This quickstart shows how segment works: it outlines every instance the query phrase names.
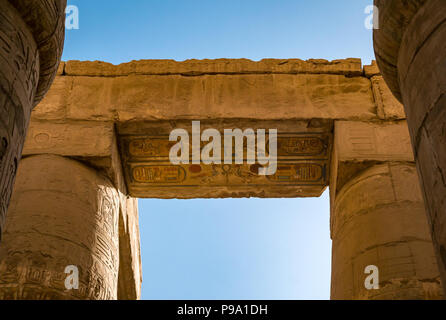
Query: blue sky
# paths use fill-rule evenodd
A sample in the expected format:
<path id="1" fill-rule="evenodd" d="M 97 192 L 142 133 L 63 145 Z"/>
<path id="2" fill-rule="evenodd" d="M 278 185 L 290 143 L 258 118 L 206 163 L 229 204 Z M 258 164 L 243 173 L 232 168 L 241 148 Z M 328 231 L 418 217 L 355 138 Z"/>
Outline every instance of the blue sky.
<path id="1" fill-rule="evenodd" d="M 328 299 L 330 286 L 331 243 L 329 236 L 329 204 L 327 191 L 322 198 L 316 199 L 242 199 L 181 201 L 148 199 L 139 201 L 143 268 L 143 299 Z M 352 57 L 362 58 L 364 65 L 373 59 L 372 32 L 364 27 L 365 9 L 373 0 L 181 0 L 67 0 L 79 8 L 80 29 L 67 31 L 63 60 L 101 60 L 116 64 L 141 59 L 173 59 L 177 60 L 213 58 L 246 58 L 254 60 L 265 58 L 323 58 L 328 60 Z"/>

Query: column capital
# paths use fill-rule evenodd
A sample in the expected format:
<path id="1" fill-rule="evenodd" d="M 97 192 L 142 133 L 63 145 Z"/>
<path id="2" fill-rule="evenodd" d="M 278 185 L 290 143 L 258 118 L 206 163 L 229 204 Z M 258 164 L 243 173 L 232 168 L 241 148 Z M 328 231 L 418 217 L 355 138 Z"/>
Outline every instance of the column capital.
<path id="1" fill-rule="evenodd" d="M 359 172 L 378 163 L 391 162 L 413 162 L 414 158 L 409 134 L 406 121 L 400 120 L 398 121 L 386 121 L 370 122 L 348 121 L 335 121 L 332 153 L 330 171 L 330 194 L 333 201 L 339 189 L 353 176 Z"/>

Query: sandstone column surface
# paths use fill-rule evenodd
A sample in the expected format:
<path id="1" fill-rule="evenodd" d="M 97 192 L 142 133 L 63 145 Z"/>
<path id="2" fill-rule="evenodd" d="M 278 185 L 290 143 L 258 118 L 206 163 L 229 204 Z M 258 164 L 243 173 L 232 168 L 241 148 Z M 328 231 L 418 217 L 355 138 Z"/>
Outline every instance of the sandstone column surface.
<path id="1" fill-rule="evenodd" d="M 9 211 L 3 241 L 0 245 L 0 299 L 62 300 L 69 299 L 85 299 L 102 300 L 117 299 L 118 285 L 119 251 L 119 195 L 108 178 L 77 161 L 54 155 L 39 155 L 22 159 L 20 164 Z M 66 273 L 69 266 L 78 268 L 78 289 L 72 289 L 66 286 L 66 278 L 74 273 Z"/>
<path id="2" fill-rule="evenodd" d="M 6 213 L 12 190 L 18 164 L 20 159 L 31 111 L 36 104 L 41 100 L 49 88 L 57 72 L 63 47 L 64 37 L 64 28 L 66 0 L 51 0 L 39 1 L 17 0 L 0 0 L 0 237 L 4 226 Z"/>
<path id="3" fill-rule="evenodd" d="M 423 201 L 418 184 L 418 178 L 414 164 L 410 163 L 390 163 L 378 164 L 359 172 L 340 188 L 332 205 L 332 232 L 333 246 L 332 269 L 332 299 L 440 299 L 442 295 L 442 288 L 430 234 L 426 220 Z M 379 273 L 379 289 L 368 290 L 365 285 L 367 275 L 364 269 L 368 266 L 377 266 Z"/>
<path id="4" fill-rule="evenodd" d="M 413 0 L 409 1 L 397 0 L 374 0 L 379 10 L 379 29 L 374 30 L 374 43 L 376 56 L 379 67 L 387 83 L 394 94 L 404 105 L 406 113 L 418 171 L 426 204 L 431 231 L 443 282 L 446 282 L 446 94 L 446 0 Z"/>

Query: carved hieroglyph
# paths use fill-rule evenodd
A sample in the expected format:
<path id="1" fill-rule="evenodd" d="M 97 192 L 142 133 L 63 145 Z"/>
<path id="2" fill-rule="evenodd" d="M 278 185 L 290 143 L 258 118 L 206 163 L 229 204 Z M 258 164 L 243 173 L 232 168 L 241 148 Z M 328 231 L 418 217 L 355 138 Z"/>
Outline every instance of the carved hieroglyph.
<path id="1" fill-rule="evenodd" d="M 0 0 L 0 240 L 14 181 L 24 142 L 32 108 L 40 101 L 49 88 L 56 74 L 61 57 L 64 39 L 64 24 L 66 0 L 29 1 L 25 0 Z"/>
<path id="2" fill-rule="evenodd" d="M 196 188 L 212 188 L 216 197 L 218 188 L 223 188 L 229 192 L 243 196 L 243 187 L 259 188 L 282 187 L 292 187 L 296 192 L 294 196 L 311 195 L 317 195 L 324 189 L 328 182 L 328 160 L 331 134 L 301 134 L 295 133 L 279 134 L 277 141 L 278 162 L 276 174 L 268 176 L 259 175 L 260 164 L 247 164 L 245 159 L 244 164 L 214 164 L 210 165 L 202 164 L 190 164 L 174 165 L 169 162 L 169 150 L 176 142 L 170 142 L 168 136 L 126 136 L 121 138 L 121 143 L 127 182 L 130 192 L 137 197 L 155 197 L 162 194 L 162 189 L 174 187 L 180 190 L 171 197 L 188 197 L 189 190 Z M 246 156 L 246 143 L 244 155 Z"/>
<path id="3" fill-rule="evenodd" d="M 1 0 L 0 6 L 0 123 L 0 239 L 9 202 L 24 140 L 31 110 L 33 106 L 35 91 L 38 83 L 39 71 L 39 57 L 37 51 L 37 46 L 30 31 L 13 6 L 7 0 Z"/>
<path id="4" fill-rule="evenodd" d="M 258 128 L 266 129 L 266 151 L 269 151 L 268 129 L 277 129 L 277 169 L 274 175 L 260 175 L 259 170 L 262 166 L 256 158 L 256 163 L 247 163 L 248 148 L 247 139 L 244 140 L 243 164 L 235 164 L 235 144 L 233 143 L 232 164 L 225 164 L 222 158 L 220 164 L 192 164 L 192 145 L 190 144 L 190 159 L 189 164 L 173 165 L 169 159 L 170 150 L 178 142 L 169 140 L 169 130 L 176 128 L 170 124 L 159 122 L 139 124 L 129 123 L 118 128 L 121 154 L 127 185 L 131 194 L 136 197 L 145 198 L 155 197 L 168 198 L 193 198 L 198 197 L 213 198 L 222 196 L 241 197 L 257 196 L 262 197 L 294 197 L 319 196 L 328 184 L 328 167 L 331 143 L 330 122 L 322 124 L 316 129 L 308 128 L 308 122 L 278 122 L 260 121 L 256 122 L 232 121 L 222 124 L 217 122 L 201 122 L 204 128 L 216 128 L 222 135 L 221 155 L 224 153 L 223 129 L 239 129 L 244 130 L 252 127 L 254 131 Z M 179 121 L 174 125 L 190 131 L 190 122 Z M 201 142 L 202 149 L 208 142 Z M 140 134 L 145 131 L 150 134 Z"/>
<path id="5" fill-rule="evenodd" d="M 23 159 L 21 163 L 4 235 L 4 240 L 0 245 L 0 299 L 28 299 L 37 300 L 60 299 L 79 299 L 112 300 L 117 298 L 119 257 L 118 229 L 119 199 L 117 191 L 108 179 L 92 169 L 76 161 L 59 156 L 41 155 Z M 79 280 L 78 289 L 67 288 L 65 282 L 68 276 L 64 270 L 69 266 L 76 266 L 79 271 Z"/>
<path id="6" fill-rule="evenodd" d="M 333 253 L 331 299 L 399 300 L 422 299 L 443 299 L 442 287 L 427 221 L 414 163 L 386 163 L 373 166 L 355 175 L 338 192 L 334 200 L 332 216 Z M 379 290 L 367 290 L 363 283 L 366 277 L 365 268 L 372 265 L 379 269 Z"/>

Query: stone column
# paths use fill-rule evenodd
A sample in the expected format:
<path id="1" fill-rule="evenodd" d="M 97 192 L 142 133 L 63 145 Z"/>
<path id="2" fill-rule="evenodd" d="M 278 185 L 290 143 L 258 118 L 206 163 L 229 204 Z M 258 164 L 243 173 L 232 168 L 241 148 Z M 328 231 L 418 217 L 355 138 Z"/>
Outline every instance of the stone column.
<path id="1" fill-rule="evenodd" d="M 125 201 L 121 201 L 121 212 L 119 222 L 119 230 L 120 234 L 119 239 L 119 248 L 120 256 L 119 260 L 118 297 L 119 300 L 138 300 L 141 298 L 142 268 L 140 252 L 140 236 L 139 227 L 138 206 L 138 202 L 136 198 L 126 197 Z"/>
<path id="2" fill-rule="evenodd" d="M 398 0 L 374 0 L 379 10 L 379 29 L 374 30 L 374 42 L 377 61 L 387 83 L 397 98 L 404 104 L 418 170 L 421 180 L 423 193 L 426 203 L 431 231 L 436 249 L 437 258 L 443 282 L 446 282 L 446 94 L 446 0 L 416 0 L 412 1 Z"/>
<path id="3" fill-rule="evenodd" d="M 0 0 L 0 239 L 17 169 L 32 108 L 42 99 L 52 82 L 58 68 L 62 51 L 64 38 L 64 25 L 66 0 L 31 1 L 25 0 Z"/>
<path id="4" fill-rule="evenodd" d="M 418 178 L 414 164 L 387 163 L 370 167 L 351 178 L 339 191 L 334 202 L 334 224 L 332 228 L 333 240 L 332 299 L 439 299 L 443 295 L 432 243 L 425 215 L 424 204 L 418 185 Z M 376 290 L 367 290 L 364 283 L 367 276 L 364 269 L 370 265 L 378 267 L 380 288 Z"/>
<path id="5" fill-rule="evenodd" d="M 4 234 L 4 240 L 0 245 L 0 299 L 117 299 L 119 258 L 119 197 L 118 192 L 107 177 L 79 162 L 59 156 L 49 155 L 40 155 L 24 158 L 20 164 Z M 79 274 L 79 289 L 67 290 L 65 284 L 68 274 L 64 274 L 67 266 L 77 266 Z"/>
<path id="6" fill-rule="evenodd" d="M 355 122 L 339 121 L 335 123 L 335 130 L 330 178 L 331 224 L 331 235 L 333 242 L 331 299 L 442 299 L 442 286 L 427 221 L 421 192 L 412 153 L 406 121 Z M 370 290 L 366 288 L 365 281 L 368 275 L 364 272 L 367 266 L 376 266 L 378 270 L 379 290 Z"/>

